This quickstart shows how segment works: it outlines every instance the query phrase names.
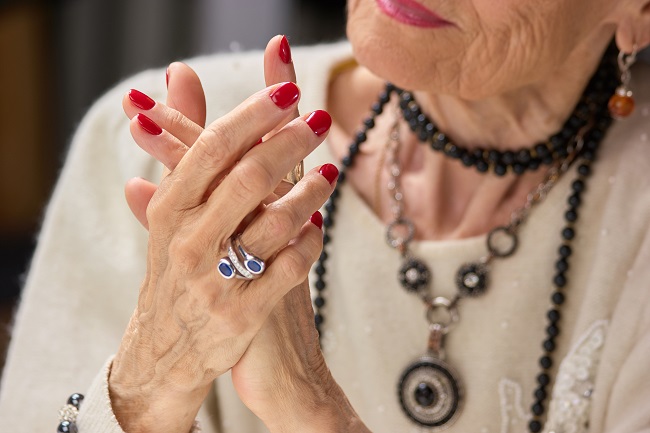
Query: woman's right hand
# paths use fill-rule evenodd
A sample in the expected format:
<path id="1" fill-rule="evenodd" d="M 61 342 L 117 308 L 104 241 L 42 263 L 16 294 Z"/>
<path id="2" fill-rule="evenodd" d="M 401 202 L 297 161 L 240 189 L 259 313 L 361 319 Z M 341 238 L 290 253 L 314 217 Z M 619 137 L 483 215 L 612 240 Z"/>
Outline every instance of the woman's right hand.
<path id="1" fill-rule="evenodd" d="M 276 128 L 297 104 L 298 90 L 293 83 L 283 83 L 258 92 L 230 113 L 208 126 L 156 191 L 147 209 L 147 220 L 150 232 L 147 273 L 140 290 L 138 303 L 113 364 L 109 381 L 109 389 L 114 412 L 123 429 L 130 433 L 142 431 L 173 432 L 189 431 L 195 416 L 213 380 L 236 364 L 276 304 L 286 293 L 305 279 L 312 264 L 320 254 L 322 232 L 306 220 L 327 200 L 333 186 L 315 170 L 307 174 L 298 187 L 260 212 L 242 234 L 242 243 L 256 255 L 267 261 L 266 272 L 257 280 L 225 280 L 217 273 L 217 262 L 226 255 L 226 245 L 244 219 L 271 193 L 287 172 L 324 140 L 331 121 L 327 113 L 320 111 L 295 119 L 261 145 L 254 146 L 258 139 Z M 208 198 L 205 194 L 217 179 L 223 179 Z"/>

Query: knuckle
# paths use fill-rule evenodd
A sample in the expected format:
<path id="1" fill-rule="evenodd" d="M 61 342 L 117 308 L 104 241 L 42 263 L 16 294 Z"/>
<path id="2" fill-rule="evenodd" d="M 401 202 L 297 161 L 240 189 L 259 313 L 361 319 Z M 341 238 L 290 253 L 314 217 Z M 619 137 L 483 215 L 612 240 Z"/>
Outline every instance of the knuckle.
<path id="1" fill-rule="evenodd" d="M 272 239 L 281 239 L 286 237 L 296 230 L 295 220 L 291 213 L 278 210 L 275 210 L 268 213 L 264 230 L 268 237 Z"/>
<path id="2" fill-rule="evenodd" d="M 196 156 L 197 164 L 202 168 L 210 169 L 228 157 L 233 147 L 231 136 L 222 128 L 213 129 L 212 128 L 204 130 L 192 149 Z"/>
<path id="3" fill-rule="evenodd" d="M 262 192 L 266 195 L 273 190 L 275 183 L 275 177 L 273 172 L 264 164 L 256 158 L 252 157 L 236 166 L 234 172 L 236 172 L 236 188 L 248 194 L 248 197 L 257 196 Z"/>
<path id="4" fill-rule="evenodd" d="M 285 279 L 293 284 L 297 284 L 298 282 L 302 281 L 308 276 L 310 265 L 308 258 L 296 251 L 294 251 L 285 257 L 286 260 L 282 269 Z"/>
<path id="5" fill-rule="evenodd" d="M 176 236 L 169 242 L 168 253 L 171 264 L 182 273 L 185 274 L 192 272 L 200 266 L 203 260 L 205 249 L 200 248 L 197 244 L 197 236 Z"/>
<path id="6" fill-rule="evenodd" d="M 291 127 L 286 129 L 286 140 L 290 143 L 291 149 L 301 154 L 308 153 L 311 149 L 311 144 L 310 135 L 303 129 L 310 129 L 308 128 L 302 128 L 297 125 L 295 127 Z M 312 136 L 311 130 L 309 130 Z"/>

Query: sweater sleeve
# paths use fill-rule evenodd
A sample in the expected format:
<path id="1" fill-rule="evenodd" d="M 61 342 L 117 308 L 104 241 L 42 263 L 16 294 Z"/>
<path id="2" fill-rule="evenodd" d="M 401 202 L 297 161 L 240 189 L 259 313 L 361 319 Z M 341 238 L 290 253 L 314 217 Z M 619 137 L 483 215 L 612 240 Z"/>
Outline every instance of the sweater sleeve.
<path id="1" fill-rule="evenodd" d="M 157 180 L 161 170 L 157 164 L 135 145 L 129 135 L 129 123 L 121 108 L 122 95 L 131 87 L 142 88 L 159 101 L 164 94 L 164 71 L 145 72 L 117 87 L 97 102 L 82 121 L 72 141 L 65 164 L 47 209 L 15 320 L 0 392 L 0 417 L 3 431 L 54 431 L 58 423 L 58 411 L 66 402 L 69 395 L 75 392 L 85 393 L 110 355 L 116 351 L 129 318 L 136 303 L 139 287 L 145 272 L 147 234 L 131 214 L 124 199 L 123 186 L 130 177 L 139 176 Z M 94 428 L 94 432 L 118 432 L 118 426 L 105 424 Z M 97 407 L 92 401 L 84 401 L 84 406 Z"/>

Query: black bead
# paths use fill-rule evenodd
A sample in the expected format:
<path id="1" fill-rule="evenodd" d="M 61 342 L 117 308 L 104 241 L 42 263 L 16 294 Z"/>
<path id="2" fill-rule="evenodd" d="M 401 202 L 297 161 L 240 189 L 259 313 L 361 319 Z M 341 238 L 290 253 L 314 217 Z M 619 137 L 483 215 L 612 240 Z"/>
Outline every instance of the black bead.
<path id="1" fill-rule="evenodd" d="M 550 353 L 554 351 L 556 347 L 555 343 L 553 339 L 549 338 L 550 339 L 546 339 L 543 343 L 543 347 L 545 351 Z"/>
<path id="2" fill-rule="evenodd" d="M 572 189 L 576 192 L 580 192 L 584 191 L 585 185 L 583 181 L 579 179 L 576 179 L 572 184 Z"/>
<path id="3" fill-rule="evenodd" d="M 437 130 L 434 125 L 430 122 L 429 122 L 425 124 L 424 129 L 427 133 L 428 137 L 430 138 L 434 135 Z"/>
<path id="4" fill-rule="evenodd" d="M 506 165 L 508 165 L 508 166 L 513 164 L 515 160 L 515 157 L 514 153 L 510 151 L 507 151 L 502 154 L 501 158 L 501 162 Z"/>
<path id="5" fill-rule="evenodd" d="M 553 280 L 554 284 L 558 287 L 565 287 L 567 281 L 565 276 L 563 273 L 559 273 L 557 274 L 556 274 Z"/>
<path id="6" fill-rule="evenodd" d="M 324 264 L 319 263 L 316 267 L 315 269 L 315 273 L 319 276 L 323 276 L 324 275 L 326 271 L 324 266 L 322 265 Z"/>
<path id="7" fill-rule="evenodd" d="M 324 321 L 324 317 L 322 315 L 317 313 L 314 317 L 315 324 L 317 327 L 321 325 Z"/>
<path id="8" fill-rule="evenodd" d="M 388 91 L 383 91 L 379 96 L 379 103 L 382 104 L 386 104 L 389 100 L 390 96 Z"/>
<path id="9" fill-rule="evenodd" d="M 499 152 L 495 150 L 490 150 L 488 151 L 488 155 L 487 157 L 489 162 L 494 163 L 496 163 L 500 161 L 500 156 L 501 156 L 500 152 Z"/>
<path id="10" fill-rule="evenodd" d="M 475 164 L 476 160 L 475 160 L 474 156 L 466 152 L 462 155 L 461 159 L 462 163 L 467 167 L 469 167 Z"/>
<path id="11" fill-rule="evenodd" d="M 531 433 L 538 433 L 541 431 L 542 427 L 541 423 L 539 421 L 535 420 L 529 422 L 529 429 Z"/>
<path id="12" fill-rule="evenodd" d="M 364 120 L 364 125 L 367 129 L 371 129 L 374 128 L 375 124 L 374 118 L 372 117 L 370 117 Z"/>
<path id="13" fill-rule="evenodd" d="M 558 323 L 561 318 L 561 314 L 559 310 L 555 309 L 548 310 L 547 317 L 551 323 L 552 324 Z"/>
<path id="14" fill-rule="evenodd" d="M 531 410 L 535 416 L 541 416 L 544 412 L 544 408 L 542 404 L 538 402 L 532 405 Z"/>
<path id="15" fill-rule="evenodd" d="M 591 172 L 591 170 L 590 166 L 585 164 L 581 164 L 578 168 L 578 173 L 582 176 L 589 176 Z"/>
<path id="16" fill-rule="evenodd" d="M 362 131 L 357 133 L 355 141 L 359 144 L 364 142 L 367 140 L 367 136 L 365 132 Z"/>
<path id="17" fill-rule="evenodd" d="M 583 151 L 581 155 L 582 157 L 583 158 L 588 161 L 592 161 L 595 160 L 595 153 L 592 151 L 587 150 Z"/>
<path id="18" fill-rule="evenodd" d="M 428 120 L 426 116 L 422 113 L 420 113 L 417 117 L 417 121 L 419 125 L 423 125 L 426 124 L 427 120 Z"/>
<path id="19" fill-rule="evenodd" d="M 555 160 L 553 156 L 554 155 L 546 155 L 548 156 L 544 156 L 541 160 L 542 160 L 542 164 L 547 165 L 551 165 L 553 164 Z"/>
<path id="20" fill-rule="evenodd" d="M 349 155 L 347 156 L 345 156 L 342 160 L 342 165 L 346 167 L 350 167 L 352 164 L 352 160 Z"/>
<path id="21" fill-rule="evenodd" d="M 562 245 L 559 249 L 559 253 L 561 257 L 566 258 L 570 257 L 572 253 L 572 250 L 570 246 L 568 245 Z"/>
<path id="22" fill-rule="evenodd" d="M 59 425 L 57 429 L 57 433 L 78 433 L 78 429 L 75 423 L 67 421 L 62 421 Z"/>
<path id="23" fill-rule="evenodd" d="M 371 108 L 372 112 L 376 114 L 377 115 L 381 114 L 383 110 L 383 107 L 378 103 L 374 103 Z"/>
<path id="24" fill-rule="evenodd" d="M 565 214 L 565 219 L 569 222 L 574 222 L 577 220 L 578 216 L 577 212 L 576 212 L 575 208 L 570 208 L 572 209 L 567 210 Z"/>
<path id="25" fill-rule="evenodd" d="M 72 405 L 78 409 L 80 408 L 80 403 L 84 400 L 84 396 L 83 395 L 78 393 L 74 393 L 68 398 L 67 403 L 68 404 Z"/>
<path id="26" fill-rule="evenodd" d="M 542 158 L 548 155 L 549 155 L 550 152 L 546 145 L 540 144 L 535 146 L 535 153 L 536 151 L 538 157 Z"/>
<path id="27" fill-rule="evenodd" d="M 324 290 L 326 286 L 325 285 L 324 281 L 320 279 L 318 279 L 315 284 L 315 288 L 319 291 L 320 291 Z"/>
<path id="28" fill-rule="evenodd" d="M 331 239 L 331 238 L 326 232 L 323 237 L 323 244 L 326 245 L 330 243 Z"/>
<path id="29" fill-rule="evenodd" d="M 575 236 L 575 232 L 573 228 L 567 227 L 566 228 L 562 230 L 562 237 L 567 240 L 572 240 Z"/>
<path id="30" fill-rule="evenodd" d="M 455 159 L 459 159 L 462 155 L 461 151 L 457 146 L 453 144 L 446 145 L 446 149 L 445 153 L 449 156 Z"/>
<path id="31" fill-rule="evenodd" d="M 546 328 L 546 332 L 549 337 L 556 337 L 560 334 L 558 333 L 560 332 L 558 327 L 554 325 L 550 325 Z"/>
<path id="32" fill-rule="evenodd" d="M 336 205 L 334 201 L 330 200 L 326 203 L 325 208 L 326 212 L 331 213 L 335 212 L 336 209 Z"/>
<path id="33" fill-rule="evenodd" d="M 323 226 L 327 228 L 328 228 L 332 227 L 333 223 L 333 222 L 332 218 L 328 215 L 323 218 Z"/>
<path id="34" fill-rule="evenodd" d="M 531 155 L 529 150 L 527 149 L 523 149 L 519 151 L 518 150 L 516 157 L 517 162 L 518 162 L 525 165 L 525 164 L 529 163 L 531 159 Z"/>
<path id="35" fill-rule="evenodd" d="M 326 251 L 322 251 L 320 256 L 319 259 L 320 262 L 325 262 L 328 258 L 329 257 L 327 252 Z"/>
<path id="36" fill-rule="evenodd" d="M 514 163 L 512 167 L 514 173 L 519 175 L 524 173 L 526 169 L 526 166 L 522 164 L 518 163 Z"/>
<path id="37" fill-rule="evenodd" d="M 551 298 L 552 301 L 554 305 L 562 305 L 565 301 L 565 295 L 562 293 L 557 291 L 555 292 L 554 292 Z"/>
<path id="38" fill-rule="evenodd" d="M 550 369 L 552 366 L 552 359 L 548 356 L 544 356 L 540 358 L 539 363 L 542 368 L 546 370 Z"/>
<path id="39" fill-rule="evenodd" d="M 496 175 L 501 176 L 505 175 L 507 171 L 507 167 L 503 164 L 499 163 L 494 166 L 494 171 Z"/>
<path id="40" fill-rule="evenodd" d="M 545 387 L 550 383 L 550 378 L 548 374 L 544 373 L 540 373 L 537 377 L 537 381 L 540 386 Z"/>
<path id="41" fill-rule="evenodd" d="M 322 308 L 325 304 L 325 300 L 323 297 L 319 296 L 314 299 L 314 305 L 318 308 Z"/>
<path id="42" fill-rule="evenodd" d="M 556 261 L 556 269 L 560 272 L 564 272 L 568 270 L 569 266 L 568 262 L 564 259 L 563 259 Z"/>
<path id="43" fill-rule="evenodd" d="M 489 167 L 489 166 L 485 161 L 481 160 L 480 160 L 476 162 L 476 168 L 479 172 L 484 173 L 488 171 Z"/>
<path id="44" fill-rule="evenodd" d="M 540 159 L 536 158 L 533 159 L 532 158 L 528 165 L 529 170 L 534 171 L 538 169 L 540 165 Z"/>
<path id="45" fill-rule="evenodd" d="M 535 390 L 534 394 L 535 398 L 539 401 L 544 401 L 547 395 L 545 388 L 539 387 Z"/>
<path id="46" fill-rule="evenodd" d="M 359 143 L 355 142 L 349 146 L 349 152 L 350 156 L 352 156 L 356 155 L 359 151 Z"/>
<path id="47" fill-rule="evenodd" d="M 421 128 L 418 132 L 418 139 L 422 142 L 424 142 L 428 140 L 429 138 L 429 133 L 423 128 Z"/>
<path id="48" fill-rule="evenodd" d="M 340 171 L 338 178 L 338 182 L 341 183 L 345 182 L 346 176 L 345 171 Z"/>

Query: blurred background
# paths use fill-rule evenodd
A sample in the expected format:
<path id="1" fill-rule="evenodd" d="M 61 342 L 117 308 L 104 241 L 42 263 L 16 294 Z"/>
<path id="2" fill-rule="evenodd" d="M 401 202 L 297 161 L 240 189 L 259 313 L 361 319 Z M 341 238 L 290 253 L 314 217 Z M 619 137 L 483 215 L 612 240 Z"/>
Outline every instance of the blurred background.
<path id="1" fill-rule="evenodd" d="M 268 39 L 277 34 L 287 34 L 292 45 L 339 40 L 344 37 L 345 0 L 74 0 L 14 1 L 0 0 L 0 372 L 3 364 L 13 310 L 34 245 L 43 211 L 63 161 L 70 138 L 82 116 L 96 98 L 123 78 L 147 68 L 165 66 L 172 61 L 207 53 L 265 48 Z"/>

